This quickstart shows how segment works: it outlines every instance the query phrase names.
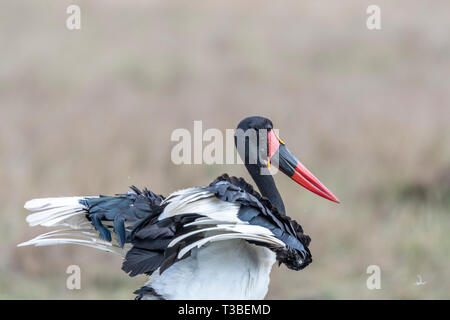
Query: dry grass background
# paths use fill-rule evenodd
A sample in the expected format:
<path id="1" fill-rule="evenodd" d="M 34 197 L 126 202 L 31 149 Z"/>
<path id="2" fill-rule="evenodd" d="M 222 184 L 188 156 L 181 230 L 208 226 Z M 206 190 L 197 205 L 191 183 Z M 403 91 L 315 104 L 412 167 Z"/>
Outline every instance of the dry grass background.
<path id="1" fill-rule="evenodd" d="M 241 166 L 172 165 L 170 134 L 177 127 L 192 129 L 194 120 L 203 120 L 204 128 L 233 128 L 243 116 L 259 114 L 272 118 L 290 149 L 343 201 L 337 206 L 298 188 L 284 176 L 276 177 L 290 215 L 297 219 L 312 238 L 313 264 L 300 273 L 274 266 L 268 298 L 279 299 L 329 298 L 334 299 L 375 298 L 450 298 L 450 101 L 449 80 L 450 32 L 449 1 L 375 1 L 382 9 L 382 31 L 367 31 L 365 10 L 371 2 L 354 0 L 329 2 L 305 1 L 74 1 L 82 8 L 82 30 L 69 32 L 65 27 L 66 8 L 73 1 L 13 1 L 0 3 L 0 298 L 74 299 L 133 298 L 132 291 L 143 283 L 144 277 L 131 279 L 121 271 L 119 258 L 90 249 L 67 246 L 47 248 L 16 248 L 16 244 L 41 232 L 27 228 L 23 203 L 30 198 L 46 196 L 111 194 L 126 191 L 128 185 L 144 186 L 163 194 L 188 186 L 206 184 L 223 172 L 249 177 Z M 82 291 L 69 291 L 65 287 L 67 265 L 79 264 L 82 271 Z M 375 263 L 382 269 L 382 290 L 366 289 L 366 268 Z M 414 286 L 418 273 L 428 282 L 423 286 Z"/>

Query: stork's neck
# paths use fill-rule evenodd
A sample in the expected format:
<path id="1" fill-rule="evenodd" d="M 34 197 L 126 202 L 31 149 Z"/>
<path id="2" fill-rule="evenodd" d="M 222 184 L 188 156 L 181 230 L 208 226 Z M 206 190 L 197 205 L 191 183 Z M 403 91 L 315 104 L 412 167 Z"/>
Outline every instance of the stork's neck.
<path id="1" fill-rule="evenodd" d="M 246 164 L 246 167 L 259 189 L 262 195 L 270 200 L 273 206 L 275 206 L 281 214 L 285 214 L 285 209 L 283 201 L 276 186 L 274 179 L 271 175 L 260 175 L 261 171 L 259 165 L 252 165 Z"/>

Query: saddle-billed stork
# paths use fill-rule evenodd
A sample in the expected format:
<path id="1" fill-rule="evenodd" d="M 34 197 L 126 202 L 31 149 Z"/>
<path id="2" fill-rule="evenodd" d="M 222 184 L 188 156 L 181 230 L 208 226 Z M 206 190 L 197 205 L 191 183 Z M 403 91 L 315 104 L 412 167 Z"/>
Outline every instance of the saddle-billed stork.
<path id="1" fill-rule="evenodd" d="M 190 188 L 174 192 L 165 198 L 146 189 L 140 190 L 133 185 L 128 193 L 111 196 L 66 197 L 35 199 L 27 202 L 24 207 L 33 212 L 26 219 L 30 226 L 66 227 L 43 234 L 18 246 L 32 245 L 41 246 L 70 243 L 91 247 L 118 254 L 124 257 L 122 269 L 131 276 L 146 274 L 150 277 L 143 287 L 135 291 L 136 299 L 263 299 L 268 291 L 269 277 L 272 266 L 276 261 L 294 270 L 301 270 L 312 262 L 311 254 L 308 248 L 310 237 L 304 234 L 301 226 L 285 214 L 285 207 L 271 175 L 262 174 L 262 170 L 272 163 L 296 182 L 311 191 L 331 201 L 338 202 L 337 198 L 296 159 L 274 132 L 272 121 L 262 117 L 247 117 L 239 123 L 238 130 L 245 132 L 255 131 L 257 139 L 251 139 L 250 135 L 244 136 L 244 148 L 238 148 L 238 152 L 251 176 L 259 189 L 260 194 L 242 178 L 230 177 L 225 173 L 207 186 Z M 263 154 L 262 158 L 253 153 Z"/>

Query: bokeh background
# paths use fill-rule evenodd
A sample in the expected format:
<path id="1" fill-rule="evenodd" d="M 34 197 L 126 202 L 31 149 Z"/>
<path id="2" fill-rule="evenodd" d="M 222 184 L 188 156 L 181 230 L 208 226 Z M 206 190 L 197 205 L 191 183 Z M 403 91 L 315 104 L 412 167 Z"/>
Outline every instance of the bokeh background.
<path id="1" fill-rule="evenodd" d="M 106 253 L 75 246 L 16 248 L 17 244 L 46 230 L 26 226 L 23 203 L 30 198 L 51 196 L 113 194 L 127 191 L 131 183 L 164 194 L 189 186 L 205 185 L 224 172 L 249 178 L 243 167 L 236 165 L 173 165 L 170 159 L 172 131 L 177 128 L 193 129 L 193 120 L 203 120 L 203 128 L 233 129 L 242 117 L 259 114 L 271 118 L 292 152 L 342 200 L 338 206 L 303 190 L 281 174 L 276 177 L 290 216 L 298 220 L 311 237 L 314 262 L 301 273 L 274 266 L 268 299 L 450 299 L 450 94 L 449 87 L 450 63 L 450 3 L 446 0 L 422 1 L 241 1 L 139 1 L 135 0 L 57 1 L 1 1 L 0 5 L 0 299 L 133 299 L 132 291 L 142 285 L 146 277 L 130 278 L 120 270 L 121 259 Z M 382 30 L 370 32 L 366 27 L 366 7 L 372 3 L 381 6 Z M 82 267 L 82 290 L 66 290 L 66 268 L 73 263 Z M 66 30 L 66 7 L 72 3 L 81 6 L 81 31 Z M 366 268 L 374 264 L 381 267 L 381 290 L 366 289 Z M 420 273 L 426 285 L 414 285 Z"/>

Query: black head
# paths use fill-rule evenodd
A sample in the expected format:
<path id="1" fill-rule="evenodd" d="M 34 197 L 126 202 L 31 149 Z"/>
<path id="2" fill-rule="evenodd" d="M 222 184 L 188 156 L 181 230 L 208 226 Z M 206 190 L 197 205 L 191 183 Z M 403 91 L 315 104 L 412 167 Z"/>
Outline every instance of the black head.
<path id="1" fill-rule="evenodd" d="M 273 128 L 272 121 L 266 118 L 258 116 L 252 116 L 244 119 L 238 124 L 235 135 L 235 144 L 239 154 L 245 165 L 256 165 L 257 167 L 264 168 L 267 166 L 267 135 Z"/>
<path id="2" fill-rule="evenodd" d="M 260 116 L 250 116 L 252 117 L 243 118 L 245 119 L 241 120 L 237 127 L 237 129 L 247 130 L 250 129 L 257 129 L 255 130 L 263 129 L 267 129 L 269 130 L 273 128 L 273 125 L 271 120 Z"/>

